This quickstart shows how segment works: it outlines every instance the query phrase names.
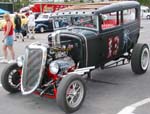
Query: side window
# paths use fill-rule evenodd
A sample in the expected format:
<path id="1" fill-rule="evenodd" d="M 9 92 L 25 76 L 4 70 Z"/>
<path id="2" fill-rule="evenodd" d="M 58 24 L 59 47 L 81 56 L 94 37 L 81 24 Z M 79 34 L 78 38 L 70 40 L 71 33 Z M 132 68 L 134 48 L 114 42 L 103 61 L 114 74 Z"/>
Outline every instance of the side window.
<path id="1" fill-rule="evenodd" d="M 119 25 L 120 25 L 120 13 L 118 12 L 119 13 L 115 12 L 110 12 L 112 13 L 102 14 L 102 25 L 101 26 L 102 30 L 103 30 L 115 27 Z"/>
<path id="2" fill-rule="evenodd" d="M 61 17 L 56 17 L 54 20 L 55 29 L 56 28 L 66 27 L 71 25 L 71 21 L 69 15 L 68 17 L 66 16 L 62 17 L 60 16 Z"/>
<path id="3" fill-rule="evenodd" d="M 128 23 L 134 21 L 136 18 L 136 9 L 134 8 L 132 9 L 128 9 L 123 11 L 123 23 Z"/>

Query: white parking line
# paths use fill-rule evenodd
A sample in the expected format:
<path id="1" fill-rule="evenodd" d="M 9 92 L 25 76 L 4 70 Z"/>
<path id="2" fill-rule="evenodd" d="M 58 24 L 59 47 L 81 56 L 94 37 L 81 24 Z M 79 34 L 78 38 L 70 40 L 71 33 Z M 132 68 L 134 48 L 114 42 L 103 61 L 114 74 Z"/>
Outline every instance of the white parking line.
<path id="1" fill-rule="evenodd" d="M 135 103 L 124 108 L 118 113 L 116 114 L 134 114 L 134 111 L 139 107 L 146 104 L 150 103 L 150 98 L 147 98 L 143 100 Z"/>
<path id="2" fill-rule="evenodd" d="M 0 84 L 0 87 L 2 87 L 2 84 Z"/>

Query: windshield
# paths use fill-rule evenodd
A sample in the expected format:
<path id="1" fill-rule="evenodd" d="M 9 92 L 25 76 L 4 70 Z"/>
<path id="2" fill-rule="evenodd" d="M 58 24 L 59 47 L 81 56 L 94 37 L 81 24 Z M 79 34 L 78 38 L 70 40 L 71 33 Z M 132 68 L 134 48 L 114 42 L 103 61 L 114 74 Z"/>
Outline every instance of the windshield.
<path id="1" fill-rule="evenodd" d="M 56 29 L 69 26 L 73 26 L 86 27 L 96 29 L 98 28 L 97 24 L 97 20 L 98 20 L 97 16 L 90 16 L 92 15 L 88 16 L 83 15 L 85 16 L 80 15 L 78 16 L 74 15 L 76 16 L 61 16 L 55 17 L 53 18 L 54 24 L 54 26 Z"/>
<path id="2" fill-rule="evenodd" d="M 40 14 L 37 19 L 48 19 L 49 15 L 44 14 Z"/>
<path id="3" fill-rule="evenodd" d="M 148 10 L 145 10 L 146 13 L 150 13 L 150 9 L 146 9 Z"/>

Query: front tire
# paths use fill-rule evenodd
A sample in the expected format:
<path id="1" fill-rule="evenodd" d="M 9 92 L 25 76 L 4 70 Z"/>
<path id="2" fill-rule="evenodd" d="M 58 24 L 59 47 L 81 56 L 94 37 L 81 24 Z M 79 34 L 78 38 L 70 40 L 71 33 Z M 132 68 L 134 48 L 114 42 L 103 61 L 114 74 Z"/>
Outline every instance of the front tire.
<path id="1" fill-rule="evenodd" d="M 149 64 L 149 59 L 150 55 L 149 52 L 149 48 L 147 44 L 136 44 L 133 50 L 131 58 L 131 63 L 132 71 L 136 74 L 142 74 L 146 72 L 148 68 Z"/>
<path id="2" fill-rule="evenodd" d="M 84 80 L 81 77 L 81 76 L 75 74 L 73 75 L 69 75 L 62 79 L 62 80 L 59 85 L 57 93 L 57 99 L 56 97 L 57 103 L 60 107 L 62 109 L 66 112 L 68 113 L 72 113 L 78 110 L 81 106 L 84 100 L 86 93 L 86 89 Z"/>
<path id="3" fill-rule="evenodd" d="M 6 67 L 5 68 L 2 73 L 1 78 L 2 87 L 7 91 L 11 93 L 16 93 L 20 91 L 20 81 L 21 77 L 19 71 L 19 70 L 22 68 L 18 67 L 19 66 L 15 63 L 11 64 L 10 64 Z"/>
<path id="4" fill-rule="evenodd" d="M 149 19 L 150 19 L 150 15 L 147 15 L 146 18 Z"/>

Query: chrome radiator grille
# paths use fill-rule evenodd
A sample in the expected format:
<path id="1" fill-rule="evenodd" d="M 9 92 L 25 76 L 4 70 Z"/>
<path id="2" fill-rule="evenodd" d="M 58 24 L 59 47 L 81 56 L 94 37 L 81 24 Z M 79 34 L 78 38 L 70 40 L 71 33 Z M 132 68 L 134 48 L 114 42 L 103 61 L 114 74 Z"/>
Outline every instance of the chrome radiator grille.
<path id="1" fill-rule="evenodd" d="M 42 78 L 43 66 L 44 57 L 43 54 L 44 54 L 42 49 L 38 48 L 27 48 L 26 51 L 25 59 L 23 69 L 23 71 L 21 85 L 23 87 L 21 87 L 23 94 L 29 94 L 33 92 L 39 85 Z"/>

